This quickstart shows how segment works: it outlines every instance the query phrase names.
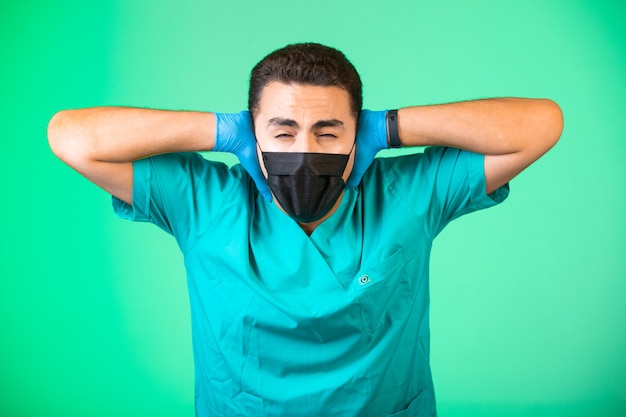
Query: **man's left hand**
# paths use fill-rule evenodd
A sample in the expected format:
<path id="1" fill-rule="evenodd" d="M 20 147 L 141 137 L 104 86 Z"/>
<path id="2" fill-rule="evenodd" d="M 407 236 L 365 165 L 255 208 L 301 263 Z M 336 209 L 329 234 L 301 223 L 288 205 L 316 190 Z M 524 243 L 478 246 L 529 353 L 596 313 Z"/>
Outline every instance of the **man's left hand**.
<path id="1" fill-rule="evenodd" d="M 386 115 L 387 111 L 378 111 L 362 110 L 359 117 L 356 138 L 356 151 L 354 165 L 347 183 L 347 187 L 356 187 L 360 182 L 362 177 L 373 161 L 376 154 L 381 150 L 388 148 L 387 135 Z"/>

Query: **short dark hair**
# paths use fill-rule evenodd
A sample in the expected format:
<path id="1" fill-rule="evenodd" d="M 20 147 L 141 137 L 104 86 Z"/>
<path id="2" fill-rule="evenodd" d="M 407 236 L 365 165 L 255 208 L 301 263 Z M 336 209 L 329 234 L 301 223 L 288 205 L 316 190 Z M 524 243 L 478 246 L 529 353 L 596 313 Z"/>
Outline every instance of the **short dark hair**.
<path id="1" fill-rule="evenodd" d="M 266 85 L 273 81 L 318 86 L 335 86 L 344 89 L 349 95 L 351 110 L 357 119 L 362 107 L 362 85 L 360 77 L 356 70 L 343 53 L 336 49 L 316 43 L 300 43 L 288 45 L 271 53 L 261 60 L 252 70 L 250 80 L 248 108 L 253 117 L 258 110 L 261 92 Z"/>

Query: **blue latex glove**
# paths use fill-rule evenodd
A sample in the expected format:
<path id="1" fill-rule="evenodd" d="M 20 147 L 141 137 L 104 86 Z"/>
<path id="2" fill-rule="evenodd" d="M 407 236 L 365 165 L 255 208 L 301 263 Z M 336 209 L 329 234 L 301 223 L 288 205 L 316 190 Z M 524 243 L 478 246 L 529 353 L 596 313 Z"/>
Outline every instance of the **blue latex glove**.
<path id="1" fill-rule="evenodd" d="M 266 180 L 261 171 L 258 159 L 256 143 L 251 117 L 248 111 L 240 111 L 242 112 L 232 114 L 220 113 L 215 113 L 216 119 L 216 136 L 213 151 L 233 153 L 238 157 L 239 161 L 255 182 L 258 190 L 268 202 L 272 202 L 272 195 Z"/>
<path id="2" fill-rule="evenodd" d="M 358 122 L 356 138 L 356 150 L 354 166 L 347 182 L 347 187 L 356 187 L 360 182 L 362 177 L 373 161 L 378 151 L 388 148 L 387 137 L 386 110 L 378 111 L 362 110 Z"/>

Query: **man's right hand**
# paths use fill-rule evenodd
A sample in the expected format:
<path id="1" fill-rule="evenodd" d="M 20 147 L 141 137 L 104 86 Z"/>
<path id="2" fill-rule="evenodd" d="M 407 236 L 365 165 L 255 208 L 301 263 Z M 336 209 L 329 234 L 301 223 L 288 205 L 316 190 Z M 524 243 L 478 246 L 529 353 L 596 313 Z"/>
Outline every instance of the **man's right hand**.
<path id="1" fill-rule="evenodd" d="M 216 136 L 213 151 L 232 153 L 238 157 L 239 161 L 255 182 L 258 190 L 268 202 L 272 202 L 272 195 L 265 179 L 261 171 L 257 154 L 257 148 L 252 123 L 251 117 L 248 111 L 240 111 L 242 112 L 232 114 L 220 113 L 215 113 L 216 119 Z"/>
<path id="2" fill-rule="evenodd" d="M 97 107 L 93 108 L 60 111 L 51 119 L 48 129 L 48 138 L 51 149 L 59 158 L 93 182 L 118 198 L 132 206 L 133 170 L 133 161 L 154 155 L 177 152 L 191 152 L 217 150 L 234 153 L 252 177 L 264 198 L 271 201 L 271 194 L 262 174 L 256 154 L 256 144 L 250 116 L 247 111 L 234 114 L 218 114 L 203 112 L 159 110 L 127 107 Z"/>

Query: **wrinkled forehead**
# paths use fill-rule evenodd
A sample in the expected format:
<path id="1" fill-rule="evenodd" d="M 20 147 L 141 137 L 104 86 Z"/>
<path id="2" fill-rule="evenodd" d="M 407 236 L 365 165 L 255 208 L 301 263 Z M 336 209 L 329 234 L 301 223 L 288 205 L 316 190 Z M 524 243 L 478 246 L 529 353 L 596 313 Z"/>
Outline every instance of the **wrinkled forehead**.
<path id="1" fill-rule="evenodd" d="M 312 124 L 342 124 L 347 127 L 356 123 L 356 118 L 351 110 L 349 94 L 342 88 L 334 86 L 318 86 L 303 84 L 288 84 L 281 82 L 271 82 L 264 87 L 261 93 L 258 108 L 254 116 L 255 125 L 262 124 L 258 127 L 275 124 L 279 121 L 287 121 L 299 127 L 305 127 Z"/>

